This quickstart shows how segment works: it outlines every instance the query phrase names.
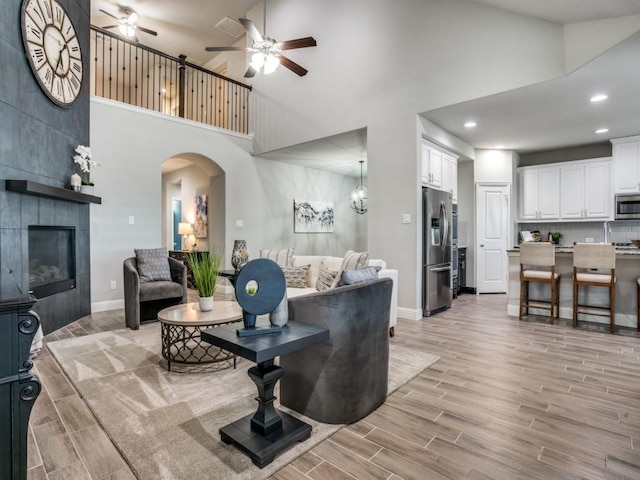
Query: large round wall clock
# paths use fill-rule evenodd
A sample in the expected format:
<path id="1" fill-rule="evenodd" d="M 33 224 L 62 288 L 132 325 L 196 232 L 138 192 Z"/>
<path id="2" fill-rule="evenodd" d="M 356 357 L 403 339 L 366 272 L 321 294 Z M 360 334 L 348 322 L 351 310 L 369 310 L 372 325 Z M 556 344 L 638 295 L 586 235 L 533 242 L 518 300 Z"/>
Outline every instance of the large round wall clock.
<path id="1" fill-rule="evenodd" d="M 23 0 L 21 22 L 23 43 L 30 66 L 39 84 L 48 97 L 56 104 L 62 107 L 69 107 L 79 95 L 83 78 L 82 55 L 75 28 L 64 8 L 55 0 Z"/>

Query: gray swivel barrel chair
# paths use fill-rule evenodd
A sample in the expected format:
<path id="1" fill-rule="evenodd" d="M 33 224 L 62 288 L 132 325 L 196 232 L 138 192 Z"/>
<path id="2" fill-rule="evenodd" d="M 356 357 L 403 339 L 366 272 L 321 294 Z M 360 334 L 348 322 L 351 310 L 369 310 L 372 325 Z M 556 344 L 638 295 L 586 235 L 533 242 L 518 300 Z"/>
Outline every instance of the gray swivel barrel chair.
<path id="1" fill-rule="evenodd" d="M 156 281 L 141 281 L 137 266 L 137 257 L 129 257 L 123 263 L 124 287 L 125 319 L 127 327 L 135 330 L 139 328 L 141 322 L 157 320 L 157 313 L 164 308 L 186 302 L 188 293 L 187 282 L 187 268 L 183 263 L 171 257 L 167 257 L 171 274 L 171 281 L 162 280 Z"/>
<path id="2" fill-rule="evenodd" d="M 318 421 L 333 424 L 352 423 L 364 417 L 384 402 L 387 394 L 389 363 L 389 337 L 388 328 L 392 289 L 392 280 L 388 277 L 335 288 L 288 299 L 289 320 L 330 328 L 330 340 L 280 357 L 280 365 L 285 369 L 280 388 L 280 400 L 281 404 Z"/>

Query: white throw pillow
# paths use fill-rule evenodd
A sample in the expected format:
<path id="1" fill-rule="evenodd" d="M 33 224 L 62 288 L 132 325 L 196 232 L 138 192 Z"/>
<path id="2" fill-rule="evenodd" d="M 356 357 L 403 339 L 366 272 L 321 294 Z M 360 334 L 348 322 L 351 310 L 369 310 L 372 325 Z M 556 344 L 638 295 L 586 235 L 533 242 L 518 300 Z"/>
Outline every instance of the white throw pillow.
<path id="1" fill-rule="evenodd" d="M 275 262 L 282 267 L 293 266 L 293 256 L 294 252 L 292 247 L 288 249 L 274 250 L 260 250 L 260 258 L 267 258 Z"/>

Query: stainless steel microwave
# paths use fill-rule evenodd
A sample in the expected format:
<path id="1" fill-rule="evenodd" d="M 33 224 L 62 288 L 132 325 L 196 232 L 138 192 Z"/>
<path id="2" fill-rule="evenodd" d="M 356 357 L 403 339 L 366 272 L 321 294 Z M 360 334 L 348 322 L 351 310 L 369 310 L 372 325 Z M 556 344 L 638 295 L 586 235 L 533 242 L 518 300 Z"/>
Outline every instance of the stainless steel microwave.
<path id="1" fill-rule="evenodd" d="M 636 219 L 640 219 L 640 194 L 619 194 L 615 196 L 615 220 Z"/>

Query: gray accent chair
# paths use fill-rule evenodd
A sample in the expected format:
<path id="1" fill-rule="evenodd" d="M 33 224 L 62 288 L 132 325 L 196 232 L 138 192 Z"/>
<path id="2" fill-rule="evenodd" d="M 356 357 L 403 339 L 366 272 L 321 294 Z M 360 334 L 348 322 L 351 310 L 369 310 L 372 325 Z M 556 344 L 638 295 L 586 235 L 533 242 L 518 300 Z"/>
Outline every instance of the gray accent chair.
<path id="1" fill-rule="evenodd" d="M 288 303 L 290 320 L 329 328 L 330 336 L 328 341 L 280 357 L 280 365 L 285 369 L 280 388 L 280 403 L 285 406 L 320 422 L 332 424 L 347 424 L 360 420 L 383 403 L 387 396 L 389 361 L 389 316 L 393 283 L 390 278 L 382 278 L 292 298 Z"/>
<path id="2" fill-rule="evenodd" d="M 141 322 L 157 320 L 157 313 L 167 307 L 187 302 L 188 291 L 187 286 L 187 270 L 186 265 L 175 259 L 168 257 L 172 281 L 141 282 L 138 274 L 136 257 L 130 257 L 123 262 L 123 277 L 126 326 L 134 330 L 139 328 Z"/>

